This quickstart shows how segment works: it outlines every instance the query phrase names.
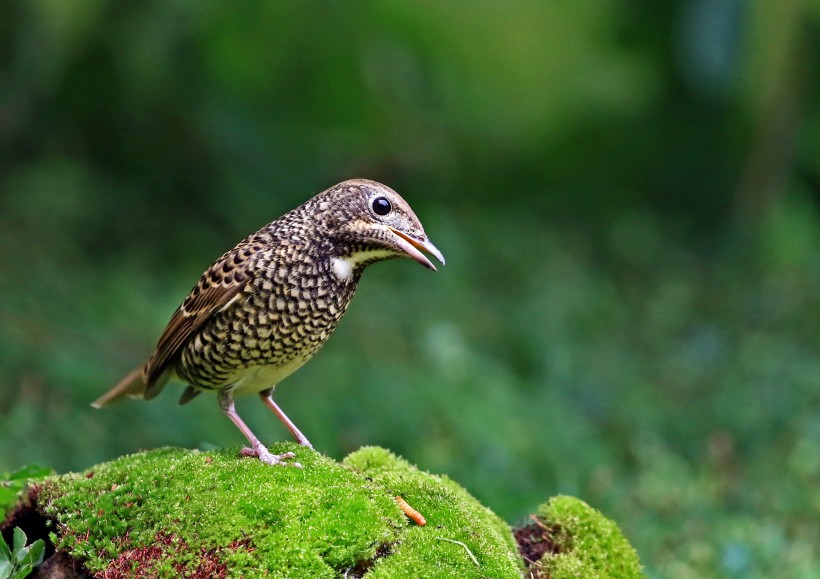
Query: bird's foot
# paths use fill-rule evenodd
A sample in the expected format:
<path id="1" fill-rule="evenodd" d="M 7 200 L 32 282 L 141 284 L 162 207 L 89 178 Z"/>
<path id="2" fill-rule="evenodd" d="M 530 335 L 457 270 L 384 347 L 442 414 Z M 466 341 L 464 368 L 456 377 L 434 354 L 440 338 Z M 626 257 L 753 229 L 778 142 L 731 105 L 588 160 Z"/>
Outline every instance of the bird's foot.
<path id="1" fill-rule="evenodd" d="M 264 445 L 260 444 L 252 447 L 245 447 L 239 452 L 242 456 L 259 458 L 264 463 L 270 465 L 276 465 L 293 466 L 299 468 L 303 468 L 299 462 L 285 462 L 295 457 L 294 452 L 288 452 L 280 454 L 273 454 Z"/>

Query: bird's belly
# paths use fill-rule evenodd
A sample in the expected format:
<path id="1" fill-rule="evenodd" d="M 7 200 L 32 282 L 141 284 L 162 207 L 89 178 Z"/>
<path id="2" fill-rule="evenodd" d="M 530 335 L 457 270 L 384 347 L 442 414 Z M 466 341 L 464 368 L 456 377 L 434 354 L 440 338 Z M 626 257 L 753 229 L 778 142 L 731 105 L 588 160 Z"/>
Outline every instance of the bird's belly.
<path id="1" fill-rule="evenodd" d="M 306 360 L 300 358 L 296 358 L 282 365 L 260 365 L 239 369 L 235 373 L 231 379 L 229 389 L 233 391 L 235 395 L 252 394 L 274 387 L 278 383 L 294 372 L 304 364 Z"/>

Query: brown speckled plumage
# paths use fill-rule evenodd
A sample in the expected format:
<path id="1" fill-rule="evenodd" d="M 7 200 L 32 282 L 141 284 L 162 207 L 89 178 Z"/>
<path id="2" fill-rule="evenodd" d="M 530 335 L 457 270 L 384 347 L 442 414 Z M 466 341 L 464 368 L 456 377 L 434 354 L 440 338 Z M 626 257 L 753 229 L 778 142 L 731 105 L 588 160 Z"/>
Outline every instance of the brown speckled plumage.
<path id="1" fill-rule="evenodd" d="M 98 407 L 128 395 L 150 399 L 157 395 L 168 380 L 175 377 L 189 384 L 179 403 L 184 403 L 203 391 L 218 391 L 221 407 L 253 444 L 246 452 L 274 465 L 286 457 L 269 454 L 234 411 L 233 396 L 240 393 L 258 393 L 303 444 L 310 444 L 271 399 L 273 387 L 311 358 L 331 334 L 350 303 L 364 268 L 375 261 L 406 255 L 432 269 L 436 269 L 419 249 L 432 253 L 443 263 L 443 256 L 427 238 L 413 211 L 395 191 L 374 181 L 359 179 L 346 181 L 328 189 L 246 238 L 209 267 L 172 317 L 150 359 L 93 404 Z"/>

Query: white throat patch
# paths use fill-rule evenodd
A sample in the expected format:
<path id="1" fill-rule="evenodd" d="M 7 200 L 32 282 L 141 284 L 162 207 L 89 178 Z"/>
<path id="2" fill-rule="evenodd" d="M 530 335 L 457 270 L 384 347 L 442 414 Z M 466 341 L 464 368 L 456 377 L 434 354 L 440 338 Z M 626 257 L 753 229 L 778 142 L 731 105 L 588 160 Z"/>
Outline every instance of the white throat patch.
<path id="1" fill-rule="evenodd" d="M 350 258 L 339 258 L 335 257 L 331 259 L 331 266 L 333 274 L 341 281 L 347 281 L 352 275 L 355 264 Z"/>
<path id="2" fill-rule="evenodd" d="M 365 252 L 361 252 L 345 257 L 337 257 L 331 258 L 331 269 L 336 278 L 342 281 L 347 281 L 351 279 L 355 269 L 360 263 L 374 259 L 385 258 L 395 255 L 395 253 L 385 249 L 378 249 Z"/>

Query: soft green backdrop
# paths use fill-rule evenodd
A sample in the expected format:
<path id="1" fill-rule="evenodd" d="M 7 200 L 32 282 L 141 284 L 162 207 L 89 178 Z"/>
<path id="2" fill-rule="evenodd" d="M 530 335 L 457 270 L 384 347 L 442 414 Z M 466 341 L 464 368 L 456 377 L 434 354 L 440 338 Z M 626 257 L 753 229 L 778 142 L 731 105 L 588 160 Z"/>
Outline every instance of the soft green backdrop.
<path id="1" fill-rule="evenodd" d="M 451 475 L 510 522 L 520 520 L 548 497 L 560 493 L 578 496 L 620 522 L 653 577 L 817 577 L 820 573 L 820 331 L 820 7 L 801 0 L 366 1 L 362 2 L 10 0 L 0 6 L 0 472 L 37 461 L 63 471 L 156 445 L 207 447 L 241 444 L 241 436 L 206 395 L 180 410 L 173 387 L 153 403 L 130 402 L 98 412 L 87 404 L 145 357 L 178 303 L 210 262 L 237 241 L 321 189 L 356 175 L 384 181 L 408 198 L 449 263 L 436 275 L 407 260 L 370 269 L 346 319 L 319 357 L 279 387 L 278 400 L 322 452 L 338 458 L 365 443 L 386 446 L 427 470 Z M 287 433 L 261 404 L 250 398 L 238 406 L 265 441 L 287 439 Z"/>

